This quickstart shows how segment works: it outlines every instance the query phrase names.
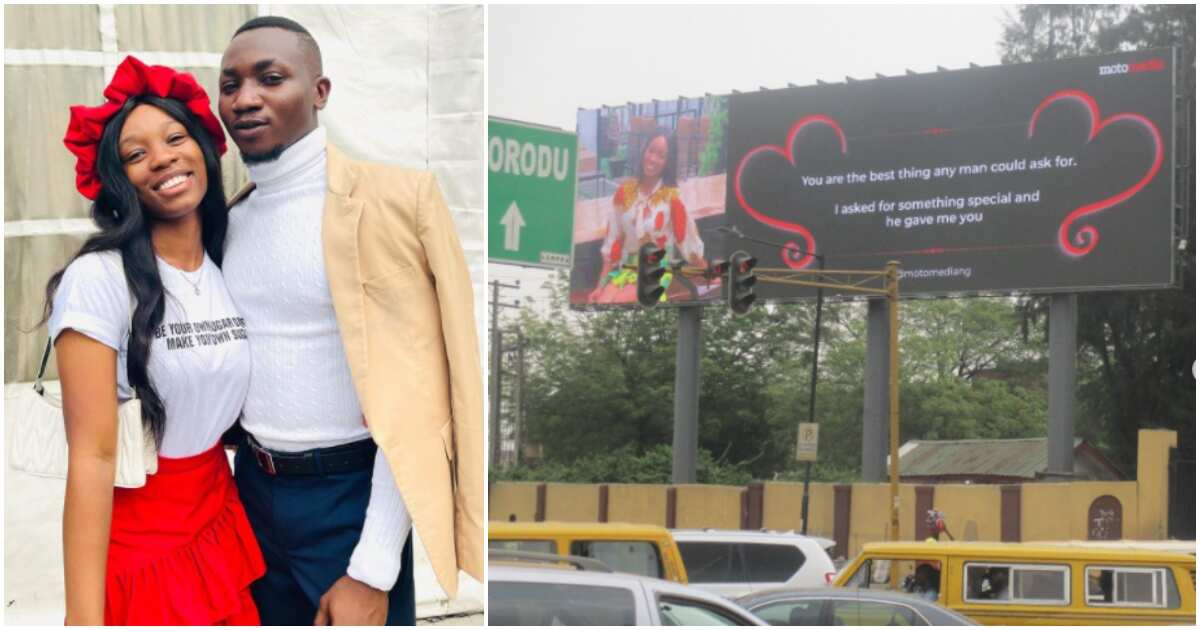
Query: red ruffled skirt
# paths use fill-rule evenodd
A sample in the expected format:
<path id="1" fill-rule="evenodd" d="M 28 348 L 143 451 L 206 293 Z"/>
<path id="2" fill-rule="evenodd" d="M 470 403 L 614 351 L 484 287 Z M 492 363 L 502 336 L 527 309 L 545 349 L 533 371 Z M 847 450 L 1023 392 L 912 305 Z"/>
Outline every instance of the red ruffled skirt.
<path id="1" fill-rule="evenodd" d="M 265 573 L 264 561 L 240 500 L 223 447 L 219 444 L 205 453 L 185 458 L 158 458 L 158 473 L 148 476 L 145 487 L 134 489 L 114 488 L 111 535 L 107 563 L 105 625 L 259 625 L 260 620 L 248 586 Z"/>

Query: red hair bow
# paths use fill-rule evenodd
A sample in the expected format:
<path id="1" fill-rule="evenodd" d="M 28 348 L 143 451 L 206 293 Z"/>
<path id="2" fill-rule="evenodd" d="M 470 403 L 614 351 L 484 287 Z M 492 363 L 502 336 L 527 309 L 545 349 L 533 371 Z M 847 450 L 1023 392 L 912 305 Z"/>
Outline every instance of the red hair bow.
<path id="1" fill-rule="evenodd" d="M 114 77 L 104 91 L 106 102 L 93 108 L 78 104 L 69 108 L 71 116 L 64 144 L 76 157 L 76 187 L 86 197 L 95 201 L 100 192 L 101 184 L 96 167 L 98 145 L 108 120 L 119 111 L 129 98 L 149 93 L 159 97 L 175 99 L 183 103 L 198 119 L 211 136 L 219 156 L 226 151 L 225 135 L 219 122 L 212 112 L 208 95 L 191 74 L 177 71 L 165 66 L 148 66 L 133 56 L 128 56 L 117 68 Z"/>

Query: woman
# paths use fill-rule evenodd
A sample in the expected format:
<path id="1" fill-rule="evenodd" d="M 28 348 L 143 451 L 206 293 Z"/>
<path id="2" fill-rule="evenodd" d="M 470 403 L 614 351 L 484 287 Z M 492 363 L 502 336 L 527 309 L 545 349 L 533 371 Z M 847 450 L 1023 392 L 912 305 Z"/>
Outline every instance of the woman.
<path id="1" fill-rule="evenodd" d="M 596 288 L 590 295 L 590 301 L 600 303 L 623 303 L 636 301 L 637 271 L 624 268 L 621 263 L 636 268 L 639 248 L 645 243 L 654 242 L 668 251 L 664 262 L 682 259 L 697 267 L 705 266 L 703 255 L 704 246 L 695 224 L 682 203 L 677 185 L 677 153 L 673 136 L 668 130 L 659 128 L 642 145 L 639 176 L 624 183 L 615 193 L 606 237 L 602 246 L 603 265 Z M 662 287 L 668 287 L 673 279 L 669 270 L 662 278 Z"/>
<path id="2" fill-rule="evenodd" d="M 97 625 L 256 625 L 259 620 L 248 586 L 264 572 L 263 560 L 237 494 L 219 437 L 237 420 L 249 381 L 249 356 L 242 323 L 226 291 L 219 268 L 227 221 L 219 158 L 225 149 L 224 135 L 204 92 L 190 75 L 127 57 L 104 92 L 108 102 L 96 107 L 74 106 L 65 142 L 77 158 L 76 185 L 93 202 L 92 215 L 101 232 L 89 238 L 69 265 L 51 278 L 47 288 L 48 321 L 57 354 L 69 448 L 64 524 L 64 541 L 67 623 Z M 130 399 L 135 392 L 141 403 L 142 419 L 158 445 L 158 469 L 140 489 L 113 488 L 118 400 Z"/>

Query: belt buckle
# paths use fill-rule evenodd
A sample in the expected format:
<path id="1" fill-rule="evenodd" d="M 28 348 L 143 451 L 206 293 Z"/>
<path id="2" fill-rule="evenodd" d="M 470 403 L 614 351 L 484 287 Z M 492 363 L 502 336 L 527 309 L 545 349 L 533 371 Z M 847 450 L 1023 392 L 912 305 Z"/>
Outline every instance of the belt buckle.
<path id="1" fill-rule="evenodd" d="M 261 447 L 255 446 L 254 451 L 256 460 L 261 468 L 271 476 L 275 476 L 277 473 L 271 454 Z"/>

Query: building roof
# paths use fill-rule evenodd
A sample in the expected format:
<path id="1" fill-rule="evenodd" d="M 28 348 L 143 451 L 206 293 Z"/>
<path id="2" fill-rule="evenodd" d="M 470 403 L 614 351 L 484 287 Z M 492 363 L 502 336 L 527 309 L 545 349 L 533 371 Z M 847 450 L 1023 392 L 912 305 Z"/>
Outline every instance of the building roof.
<path id="1" fill-rule="evenodd" d="M 1002 477 L 1035 478 L 1047 469 L 1047 438 L 1029 438 L 1025 439 L 987 439 L 926 441 L 914 440 L 907 442 L 900 450 L 900 475 L 908 477 L 921 476 L 967 476 L 972 475 Z M 1083 440 L 1077 437 L 1074 441 L 1074 449 L 1078 457 Z"/>

